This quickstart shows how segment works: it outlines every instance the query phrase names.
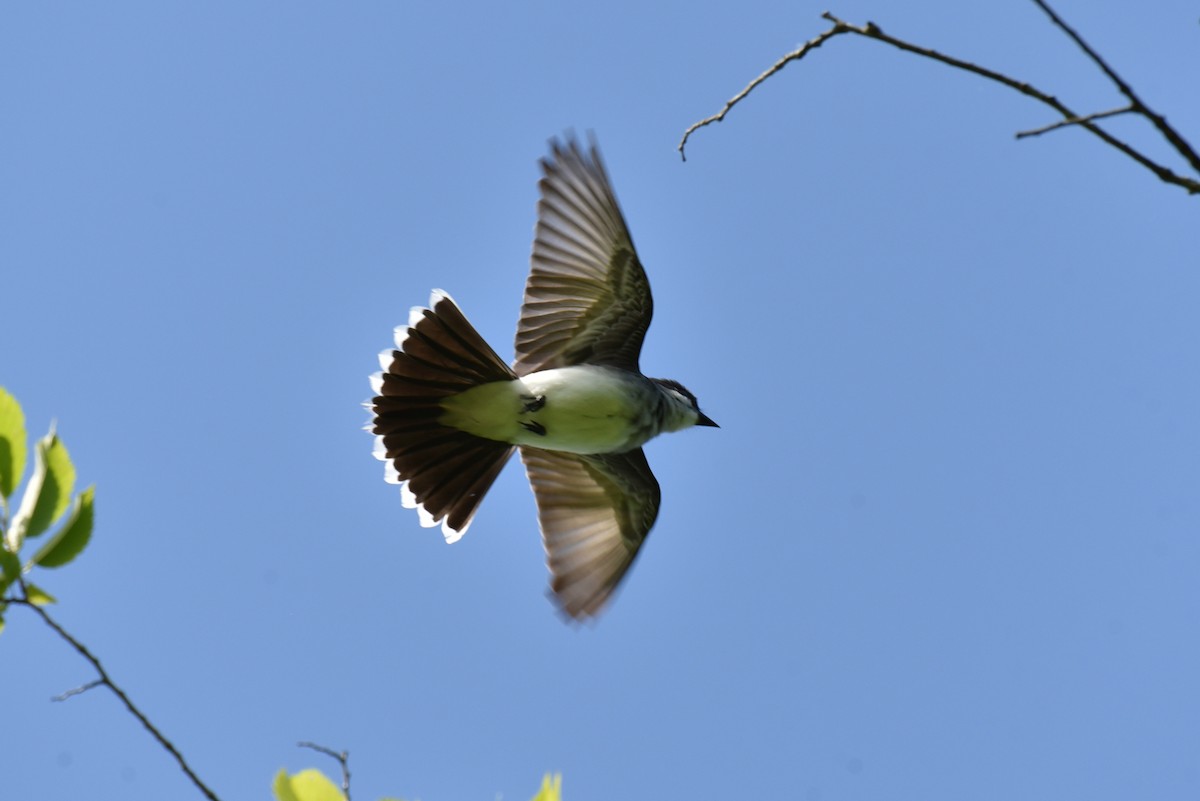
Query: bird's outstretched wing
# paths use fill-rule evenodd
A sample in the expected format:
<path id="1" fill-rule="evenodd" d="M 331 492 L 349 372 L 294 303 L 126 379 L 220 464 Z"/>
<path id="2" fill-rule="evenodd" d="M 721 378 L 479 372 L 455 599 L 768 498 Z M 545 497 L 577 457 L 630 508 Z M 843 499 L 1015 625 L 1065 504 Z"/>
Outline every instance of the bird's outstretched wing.
<path id="1" fill-rule="evenodd" d="M 514 371 L 522 376 L 536 371 L 585 363 L 606 365 L 639 372 L 639 353 L 652 316 L 652 299 L 648 280 L 637 255 L 594 141 L 585 154 L 573 137 L 565 145 L 554 140 L 550 157 L 541 161 L 543 173 L 531 265 L 516 335 Z"/>
<path id="2" fill-rule="evenodd" d="M 641 449 L 618 454 L 581 455 L 524 447 L 520 451 L 537 501 L 539 521 L 551 576 L 551 587 L 562 609 L 574 619 L 596 616 L 628 570 L 656 519 L 660 502 L 660 489 Z"/>

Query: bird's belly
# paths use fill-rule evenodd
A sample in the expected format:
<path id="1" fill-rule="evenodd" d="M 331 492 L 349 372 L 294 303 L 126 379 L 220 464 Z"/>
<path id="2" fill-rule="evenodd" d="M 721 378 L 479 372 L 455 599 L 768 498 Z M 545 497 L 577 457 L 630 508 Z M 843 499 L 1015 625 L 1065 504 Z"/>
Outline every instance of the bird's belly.
<path id="1" fill-rule="evenodd" d="M 439 422 L 482 437 L 514 444 L 582 454 L 622 452 L 639 446 L 652 436 L 644 388 L 637 378 L 613 369 L 593 366 L 573 366 L 536 372 L 514 381 L 494 382 L 476 387 L 443 402 L 444 413 Z"/>
<path id="2" fill-rule="evenodd" d="M 538 409 L 522 414 L 520 432 L 515 444 L 583 454 L 620 452 L 639 446 L 647 439 L 646 415 L 639 383 L 614 370 L 589 366 L 574 366 L 537 372 L 524 377 L 521 382 L 532 397 L 545 399 Z"/>

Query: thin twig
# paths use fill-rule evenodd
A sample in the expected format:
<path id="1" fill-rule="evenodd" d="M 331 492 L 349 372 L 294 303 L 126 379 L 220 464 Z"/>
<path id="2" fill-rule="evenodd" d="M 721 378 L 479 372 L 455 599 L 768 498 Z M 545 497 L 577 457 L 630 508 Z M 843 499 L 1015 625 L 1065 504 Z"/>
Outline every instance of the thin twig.
<path id="1" fill-rule="evenodd" d="M 296 744 L 300 747 L 312 749 L 335 759 L 340 763 L 342 778 L 342 783 L 341 788 L 346 801 L 351 801 L 350 790 L 350 773 L 348 765 L 349 753 L 344 750 L 340 752 L 312 742 L 303 741 Z"/>
<path id="2" fill-rule="evenodd" d="M 1118 115 L 1137 111 L 1131 104 L 1120 108 L 1090 114 L 1077 118 L 1066 119 L 1035 129 L 1017 132 L 1016 139 L 1037 136 L 1064 127 Z"/>
<path id="3" fill-rule="evenodd" d="M 709 124 L 722 121 L 731 108 L 746 97 L 757 87 L 792 61 L 798 60 L 833 37 L 843 34 L 854 34 L 886 43 L 901 50 L 921 56 L 999 83 L 1050 106 L 1072 125 L 1085 129 L 1155 174 L 1162 181 L 1183 187 L 1191 194 L 1200 194 L 1200 181 L 1179 175 L 1152 160 L 1125 142 L 1096 125 L 1094 120 L 1111 114 L 1079 115 L 1056 98 L 1027 83 L 970 62 L 890 36 L 873 22 L 858 27 L 847 23 L 827 11 L 821 17 L 833 23 L 831 28 L 780 59 L 772 67 L 752 81 L 728 102 L 721 111 L 694 124 L 686 130 L 677 148 L 686 161 L 684 149 L 692 133 Z M 1085 49 L 1130 100 L 1135 112 L 1150 119 L 1183 157 L 1200 173 L 1200 159 L 1183 138 L 1169 126 L 1164 118 L 1148 109 L 1116 74 L 1070 29 L 1065 27 L 1042 0 L 1034 0 Z"/>
<path id="4" fill-rule="evenodd" d="M 821 34 L 805 43 L 801 47 L 778 60 L 775 64 L 752 81 L 736 95 L 727 102 L 721 111 L 691 125 L 685 132 L 678 146 L 682 160 L 686 161 L 685 148 L 688 140 L 693 132 L 712 123 L 721 122 L 732 108 L 751 93 L 759 85 L 781 70 L 789 63 L 803 58 L 808 52 L 821 46 L 827 40 L 846 31 L 840 30 L 836 27 Z"/>
<path id="5" fill-rule="evenodd" d="M 80 642 L 71 635 L 42 608 L 25 598 L 15 598 L 8 601 L 26 607 L 41 617 L 44 622 L 91 664 L 100 679 L 64 694 L 56 700 L 62 700 L 85 691 L 93 686 L 103 685 L 113 692 L 126 708 L 143 726 L 166 751 L 172 755 L 184 773 L 201 793 L 211 801 L 220 801 L 219 797 L 199 778 L 176 748 L 142 712 L 119 686 L 115 684 L 98 659 Z M 18 582 L 24 592 L 24 583 L 18 578 Z"/>
<path id="6" fill-rule="evenodd" d="M 52 702 L 63 702 L 76 695 L 82 694 L 96 687 L 104 685 L 104 681 L 99 678 L 78 687 L 66 691 L 50 698 Z"/>

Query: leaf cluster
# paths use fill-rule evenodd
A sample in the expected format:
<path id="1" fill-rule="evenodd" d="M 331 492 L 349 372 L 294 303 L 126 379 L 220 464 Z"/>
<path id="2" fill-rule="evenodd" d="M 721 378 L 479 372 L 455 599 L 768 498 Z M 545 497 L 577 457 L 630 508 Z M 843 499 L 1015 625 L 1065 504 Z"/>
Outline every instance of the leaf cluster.
<path id="1" fill-rule="evenodd" d="M 48 433 L 33 444 L 33 467 L 14 511 L 9 499 L 14 499 L 26 469 L 30 453 L 23 410 L 12 395 L 0 386 L 0 632 L 3 628 L 3 615 L 9 602 L 15 600 L 42 606 L 56 601 L 51 595 L 26 578 L 35 568 L 57 568 L 72 562 L 89 543 L 94 523 L 94 485 L 73 497 L 76 473 L 67 450 L 52 424 Z M 41 538 L 36 549 L 25 547 Z"/>
<path id="2" fill-rule="evenodd" d="M 349 801 L 347 793 L 319 770 L 310 768 L 291 775 L 281 769 L 275 777 L 272 788 L 276 801 Z M 546 774 L 543 778 L 541 788 L 531 801 L 561 801 L 561 774 Z M 400 801 L 386 798 L 380 801 Z"/>

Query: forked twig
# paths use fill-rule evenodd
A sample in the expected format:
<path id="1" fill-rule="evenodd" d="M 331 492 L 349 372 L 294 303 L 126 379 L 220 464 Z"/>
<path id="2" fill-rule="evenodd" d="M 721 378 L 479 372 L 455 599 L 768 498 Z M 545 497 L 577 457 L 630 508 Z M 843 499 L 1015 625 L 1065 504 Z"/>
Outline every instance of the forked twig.
<path id="1" fill-rule="evenodd" d="M 1044 0 L 1033 0 L 1050 18 L 1054 24 L 1074 41 L 1093 61 L 1129 100 L 1133 111 L 1147 118 L 1171 144 L 1180 155 L 1188 161 L 1192 169 L 1200 173 L 1200 157 L 1187 141 L 1167 123 L 1165 118 L 1148 107 L 1133 90 L 1078 33 L 1063 20 L 1057 14 Z"/>
<path id="2" fill-rule="evenodd" d="M 348 751 L 343 750 L 339 752 L 324 746 L 308 741 L 302 741 L 296 744 L 299 747 L 308 748 L 331 757 L 338 761 L 341 769 L 342 779 L 341 789 L 346 801 L 351 801 L 350 790 L 350 773 L 348 765 L 349 755 Z"/>
<path id="3" fill-rule="evenodd" d="M 797 61 L 832 38 L 844 34 L 854 34 L 885 43 L 897 48 L 997 82 L 1048 105 L 1063 117 L 1061 121 L 1036 130 L 1017 133 L 1017 138 L 1033 136 L 1067 126 L 1082 127 L 1152 172 L 1162 181 L 1183 187 L 1191 194 L 1200 194 L 1200 180 L 1180 175 L 1149 158 L 1135 148 L 1096 125 L 1096 120 L 1124 113 L 1138 114 L 1148 119 L 1193 169 L 1200 175 L 1200 157 L 1185 139 L 1169 125 L 1164 117 L 1150 109 L 1104 60 L 1042 0 L 1033 0 L 1097 65 L 1130 102 L 1127 107 L 1080 116 L 1055 97 L 1040 90 L 1028 83 L 964 60 L 890 36 L 872 21 L 858 27 L 847 23 L 826 11 L 821 16 L 832 23 L 832 27 L 784 56 L 727 102 L 720 112 L 700 120 L 687 128 L 678 146 L 681 156 L 686 160 L 685 147 L 692 134 L 701 128 L 724 119 L 730 110 L 764 82 L 793 61 Z"/>

